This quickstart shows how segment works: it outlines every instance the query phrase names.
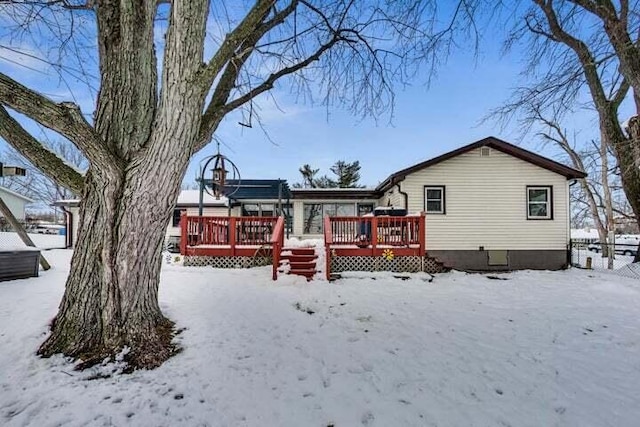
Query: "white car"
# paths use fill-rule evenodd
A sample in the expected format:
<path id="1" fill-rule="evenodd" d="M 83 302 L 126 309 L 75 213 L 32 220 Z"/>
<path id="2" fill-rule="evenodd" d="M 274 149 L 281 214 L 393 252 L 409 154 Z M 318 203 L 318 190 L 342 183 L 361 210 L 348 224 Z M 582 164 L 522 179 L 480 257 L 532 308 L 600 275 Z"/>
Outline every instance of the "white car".
<path id="1" fill-rule="evenodd" d="M 615 241 L 615 253 L 618 254 L 628 256 L 635 256 L 638 250 L 639 241 L 635 239 L 621 239 Z M 598 241 L 588 245 L 588 250 L 598 253 L 602 251 L 602 244 Z"/>

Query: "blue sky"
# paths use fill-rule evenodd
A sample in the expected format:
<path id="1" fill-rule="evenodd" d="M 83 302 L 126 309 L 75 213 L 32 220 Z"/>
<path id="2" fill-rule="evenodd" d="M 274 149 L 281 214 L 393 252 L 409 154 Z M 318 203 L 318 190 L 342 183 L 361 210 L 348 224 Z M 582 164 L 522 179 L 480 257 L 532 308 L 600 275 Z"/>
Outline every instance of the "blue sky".
<path id="1" fill-rule="evenodd" d="M 345 110 L 297 103 L 287 90 L 285 79 L 273 93 L 277 106 L 266 95 L 258 99 L 256 108 L 269 137 L 254 123 L 253 129 L 239 126 L 239 114 L 234 114 L 222 123 L 216 134 L 223 143 L 222 150 L 240 169 L 243 178 L 285 178 L 291 183 L 299 181 L 298 167 L 306 163 L 321 169 L 321 174 L 329 173 L 329 168 L 336 160 L 361 161 L 361 184 L 374 186 L 395 171 L 491 135 L 516 143 L 550 157 L 556 157 L 558 153 L 541 147 L 539 141 L 530 136 L 522 140 L 516 122 L 500 129 L 495 122 L 481 123 L 481 119 L 492 109 L 497 107 L 509 97 L 511 89 L 519 84 L 520 60 L 515 54 L 500 56 L 500 41 L 484 39 L 476 56 L 472 50 L 456 51 L 440 69 L 437 76 L 428 87 L 425 81 L 417 80 L 409 87 L 397 89 L 394 115 L 379 117 L 377 121 L 355 117 Z M 16 54 L 1 47 L 3 40 L 0 30 L 0 71 L 50 96 L 57 101 L 69 100 L 70 89 L 89 119 L 93 111 L 93 94 L 77 81 L 67 78 L 63 82 L 48 65 L 31 57 Z M 579 129 L 584 137 L 597 136 L 597 124 L 590 113 L 582 113 L 564 122 L 568 129 Z M 200 159 L 215 152 L 215 145 L 211 144 L 196 155 L 183 181 L 187 184 L 194 183 Z M 37 48 L 23 41 L 18 48 L 39 57 Z M 39 132 L 32 124 L 29 129 Z"/>

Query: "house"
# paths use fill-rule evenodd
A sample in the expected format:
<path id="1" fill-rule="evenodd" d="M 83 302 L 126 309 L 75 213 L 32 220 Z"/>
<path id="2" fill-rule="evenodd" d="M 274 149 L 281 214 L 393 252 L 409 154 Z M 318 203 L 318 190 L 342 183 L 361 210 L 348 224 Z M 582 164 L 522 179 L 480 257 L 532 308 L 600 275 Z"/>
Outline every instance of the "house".
<path id="1" fill-rule="evenodd" d="M 421 162 L 392 174 L 374 188 L 290 189 L 283 180 L 249 180 L 230 184 L 225 192 L 229 197 L 209 204 L 204 217 L 195 216 L 195 192 L 181 194 L 168 235 L 181 239 L 181 251 L 190 262 L 216 264 L 221 257 L 235 257 L 234 265 L 246 263 L 237 257 L 249 258 L 265 248 L 273 249 L 277 215 L 287 218 L 291 235 L 303 239 L 323 239 L 327 256 L 327 272 L 355 270 L 437 271 L 444 267 L 473 271 L 531 269 L 560 269 L 566 267 L 570 233 L 569 184 L 586 174 L 494 137 L 488 137 L 432 159 Z M 268 252 L 274 261 L 279 257 L 273 252 Z M 187 233 L 187 238 L 177 237 Z"/>
<path id="2" fill-rule="evenodd" d="M 432 159 L 414 165 L 392 174 L 374 189 L 293 189 L 294 235 L 299 237 L 320 238 L 323 232 L 322 216 L 361 216 L 374 207 L 392 206 L 410 214 L 425 213 L 426 229 L 425 233 L 426 257 L 448 267 L 474 271 L 532 269 L 561 269 L 568 265 L 567 252 L 570 236 L 569 184 L 572 180 L 586 176 L 581 172 L 494 137 L 488 137 Z M 357 251 L 333 244 L 335 254 L 351 258 L 351 265 L 369 265 L 364 255 L 358 259 Z"/>
<path id="3" fill-rule="evenodd" d="M 0 187 L 0 197 L 8 207 L 17 220 L 23 222 L 26 220 L 26 205 L 34 202 L 33 200 L 16 192 L 15 192 L 4 187 Z M 1 212 L 0 214 L 0 218 L 4 218 Z"/>
<path id="4" fill-rule="evenodd" d="M 569 186 L 571 181 L 586 176 L 586 174 L 496 138 L 489 137 L 391 174 L 376 190 L 384 193 L 383 200 L 404 207 L 410 212 L 424 211 L 426 215 L 426 241 L 428 256 L 435 258 L 449 266 L 464 270 L 560 269 L 567 266 L 567 250 L 570 238 Z"/>

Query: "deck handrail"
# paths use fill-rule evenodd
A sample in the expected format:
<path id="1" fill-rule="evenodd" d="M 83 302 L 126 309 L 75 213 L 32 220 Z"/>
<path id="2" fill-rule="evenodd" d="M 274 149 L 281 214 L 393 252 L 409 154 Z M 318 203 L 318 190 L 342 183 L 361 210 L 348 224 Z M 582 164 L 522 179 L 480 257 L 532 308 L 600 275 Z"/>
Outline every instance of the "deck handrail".
<path id="1" fill-rule="evenodd" d="M 399 216 L 339 217 L 325 217 L 325 246 L 336 245 L 349 246 L 353 245 L 370 250 L 372 256 L 379 247 L 393 246 L 418 248 L 422 254 L 426 250 L 425 213 L 419 215 Z"/>
<path id="2" fill-rule="evenodd" d="M 272 254 L 272 279 L 277 281 L 277 276 L 281 253 L 284 243 L 284 216 L 280 216 L 277 220 L 271 236 Z"/>
<path id="3" fill-rule="evenodd" d="M 181 233 L 180 246 L 181 254 L 186 255 L 190 246 L 217 245 L 229 246 L 233 254 L 238 246 L 259 246 L 270 244 L 275 227 L 279 219 L 278 217 L 240 217 L 218 216 L 190 216 L 183 213 L 180 223 Z"/>
<path id="4" fill-rule="evenodd" d="M 333 237 L 331 223 L 329 216 L 324 216 L 324 223 L 323 232 L 324 236 L 325 258 L 325 271 L 326 279 L 330 281 L 331 273 L 331 244 L 333 244 Z"/>

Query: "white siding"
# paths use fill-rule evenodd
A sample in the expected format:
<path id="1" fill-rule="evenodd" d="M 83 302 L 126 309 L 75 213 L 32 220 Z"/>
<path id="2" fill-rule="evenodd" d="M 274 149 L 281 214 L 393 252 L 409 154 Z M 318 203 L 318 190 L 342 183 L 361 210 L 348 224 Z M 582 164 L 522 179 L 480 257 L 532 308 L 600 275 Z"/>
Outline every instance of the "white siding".
<path id="1" fill-rule="evenodd" d="M 29 202 L 25 200 L 0 188 L 0 196 L 9 209 L 16 218 L 20 221 L 25 221 L 25 206 Z M 4 216 L 0 212 L 0 217 Z"/>
<path id="2" fill-rule="evenodd" d="M 400 192 L 397 187 L 397 185 L 393 185 L 390 189 L 386 191 L 384 195 L 380 198 L 379 203 L 380 206 L 392 206 L 398 208 L 405 208 L 405 203 L 404 196 Z M 404 189 L 401 190 L 404 191 Z"/>
<path id="3" fill-rule="evenodd" d="M 80 213 L 79 215 L 80 208 L 78 207 L 68 207 L 67 210 L 71 213 L 72 217 L 72 221 L 71 225 L 72 229 L 72 247 L 76 247 L 75 246 L 77 242 L 77 239 L 79 228 Z"/>
<path id="4" fill-rule="evenodd" d="M 568 183 L 565 177 L 493 149 L 488 157 L 480 157 L 479 148 L 410 174 L 402 183 L 402 190 L 409 194 L 408 212 L 414 213 L 424 211 L 424 186 L 445 186 L 446 214 L 426 214 L 426 238 L 427 250 L 477 250 L 481 245 L 486 249 L 565 249 L 569 238 L 568 213 Z M 527 220 L 526 187 L 534 185 L 553 186 L 553 220 Z"/>

